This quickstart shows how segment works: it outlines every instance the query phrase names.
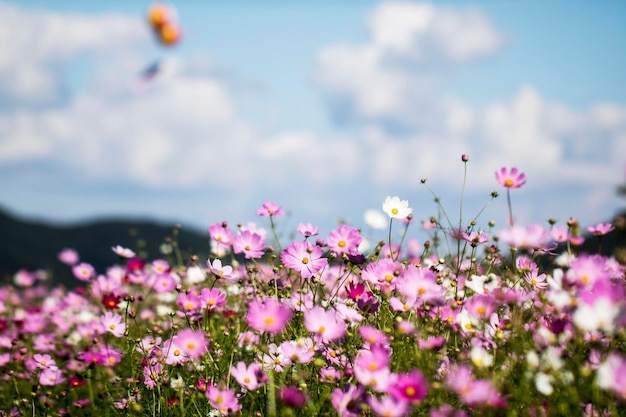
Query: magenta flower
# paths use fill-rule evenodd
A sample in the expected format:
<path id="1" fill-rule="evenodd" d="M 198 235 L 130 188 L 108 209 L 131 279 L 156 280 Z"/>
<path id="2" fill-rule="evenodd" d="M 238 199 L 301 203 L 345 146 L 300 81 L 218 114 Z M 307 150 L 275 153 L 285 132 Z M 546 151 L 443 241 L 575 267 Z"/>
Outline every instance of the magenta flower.
<path id="1" fill-rule="evenodd" d="M 257 209 L 257 214 L 260 216 L 282 216 L 285 214 L 284 213 L 280 206 L 273 202 L 265 202 L 261 208 Z"/>
<path id="2" fill-rule="evenodd" d="M 308 242 L 304 241 L 299 242 L 298 241 L 290 243 L 292 244 L 284 250 L 281 255 L 281 260 L 286 267 L 295 270 L 301 274 L 302 278 L 310 278 L 322 271 L 328 264 L 328 260 L 322 257 L 323 251 L 317 246 L 312 245 Z"/>
<path id="3" fill-rule="evenodd" d="M 362 238 L 359 232 L 356 228 L 351 228 L 347 225 L 342 225 L 335 230 L 331 231 L 326 243 L 331 251 L 338 255 L 351 253 L 355 252 L 362 240 Z"/>
<path id="4" fill-rule="evenodd" d="M 346 332 L 346 325 L 344 321 L 340 319 L 335 311 L 331 310 L 324 310 L 321 306 L 317 306 L 309 310 L 304 312 L 304 323 L 306 328 L 312 333 L 321 337 L 324 342 L 336 340 L 343 336 Z"/>
<path id="5" fill-rule="evenodd" d="M 263 251 L 265 247 L 265 239 L 258 233 L 245 230 L 233 237 L 232 243 L 234 252 L 237 254 L 243 253 L 246 259 L 257 258 L 261 258 L 263 255 Z"/>
<path id="6" fill-rule="evenodd" d="M 614 230 L 614 228 L 612 224 L 608 223 L 599 223 L 595 226 L 591 226 L 587 227 L 587 231 L 588 231 L 596 236 L 603 236 Z"/>
<path id="7" fill-rule="evenodd" d="M 426 379 L 419 370 L 414 370 L 406 374 L 398 374 L 395 382 L 388 387 L 388 392 L 392 397 L 398 401 L 402 401 L 412 403 L 417 403 L 424 399 L 428 391 L 428 387 Z"/>
<path id="8" fill-rule="evenodd" d="M 497 181 L 503 186 L 510 189 L 513 188 L 520 188 L 526 183 L 525 174 L 518 171 L 518 169 L 514 167 L 509 170 L 506 167 L 502 167 L 500 170 L 495 172 L 495 176 Z"/>
<path id="9" fill-rule="evenodd" d="M 293 313 L 289 308 L 272 298 L 266 298 L 261 300 L 255 299 L 249 303 L 246 319 L 248 325 L 258 331 L 276 334 L 280 333 L 291 319 Z"/>

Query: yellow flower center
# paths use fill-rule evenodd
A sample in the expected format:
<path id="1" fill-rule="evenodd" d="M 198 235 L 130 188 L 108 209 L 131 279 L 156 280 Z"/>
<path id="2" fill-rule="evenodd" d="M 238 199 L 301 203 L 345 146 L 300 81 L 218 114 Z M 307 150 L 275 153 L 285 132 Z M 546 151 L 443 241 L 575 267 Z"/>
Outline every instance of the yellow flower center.
<path id="1" fill-rule="evenodd" d="M 409 386 L 405 390 L 405 394 L 409 397 L 415 396 L 416 392 L 414 388 Z"/>
<path id="2" fill-rule="evenodd" d="M 508 179 L 504 181 L 504 186 L 507 187 L 512 187 L 514 184 L 513 180 L 509 179 Z"/>
<path id="3" fill-rule="evenodd" d="M 273 325 L 275 323 L 275 319 L 272 317 L 266 317 L 264 321 L 264 324 L 270 326 L 268 325 Z"/>
<path id="4" fill-rule="evenodd" d="M 478 306 L 476 310 L 480 315 L 484 315 L 486 311 L 485 307 L 483 306 Z"/>
<path id="5" fill-rule="evenodd" d="M 391 211 L 391 212 L 393 215 L 397 215 L 399 212 L 400 211 L 396 208 L 393 208 Z"/>
<path id="6" fill-rule="evenodd" d="M 302 263 L 306 265 L 307 263 L 308 265 L 309 259 L 307 257 L 303 257 L 305 258 L 302 258 Z"/>
<path id="7" fill-rule="evenodd" d="M 343 240 L 342 240 L 338 242 L 338 246 L 342 248 L 346 246 L 346 242 Z"/>

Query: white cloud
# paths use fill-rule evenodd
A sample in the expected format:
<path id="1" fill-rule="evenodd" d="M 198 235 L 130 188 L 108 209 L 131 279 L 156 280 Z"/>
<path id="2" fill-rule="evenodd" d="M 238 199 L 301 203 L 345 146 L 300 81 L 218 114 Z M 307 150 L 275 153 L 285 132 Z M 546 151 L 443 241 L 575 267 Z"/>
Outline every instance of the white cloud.
<path id="1" fill-rule="evenodd" d="M 140 20 L 114 14 L 97 16 L 66 14 L 27 10 L 13 5 L 0 3 L 0 91 L 0 95 L 19 103 L 42 104 L 54 102 L 62 94 L 65 80 L 64 74 L 68 63 L 94 51 L 113 53 L 121 48 L 127 49 L 145 42 L 149 39 L 149 33 Z"/>
<path id="2" fill-rule="evenodd" d="M 373 11 L 370 20 L 370 37 L 367 42 L 359 45 L 349 45 L 341 44 L 327 47 L 320 52 L 314 78 L 325 94 L 334 117 L 339 120 L 351 122 L 371 122 L 382 123 L 392 130 L 428 126 L 432 123 L 434 112 L 432 100 L 449 70 L 460 63 L 492 54 L 504 45 L 504 36 L 497 31 L 487 17 L 477 10 L 448 8 L 409 2 L 387 2 L 380 5 Z"/>

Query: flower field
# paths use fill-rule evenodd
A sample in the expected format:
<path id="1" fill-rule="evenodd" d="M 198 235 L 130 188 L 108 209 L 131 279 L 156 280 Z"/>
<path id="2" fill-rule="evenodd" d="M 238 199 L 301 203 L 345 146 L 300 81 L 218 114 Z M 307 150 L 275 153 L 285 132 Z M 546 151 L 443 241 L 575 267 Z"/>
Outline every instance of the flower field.
<path id="1" fill-rule="evenodd" d="M 514 223 L 510 192 L 526 183 L 525 175 L 514 168 L 497 170 L 496 181 L 507 193 L 510 223 L 497 232 L 490 223 L 481 229 L 479 217 L 467 223 L 450 221 L 442 206 L 439 215 L 418 223 L 408 201 L 389 196 L 382 204 L 383 214 L 370 213 L 371 226 L 388 228 L 388 240 L 368 245 L 361 230 L 343 224 L 322 237 L 314 224 L 298 224 L 298 239 L 286 243 L 275 233 L 284 211 L 278 204 L 267 202 L 256 212 L 267 229 L 255 224 L 232 227 L 224 222 L 209 226 L 212 254 L 209 259 L 182 259 L 176 248 L 159 259 L 140 259 L 130 248 L 114 247 L 120 263 L 100 272 L 80 258 L 80 248 L 61 250 L 59 260 L 71 268 L 80 286 L 72 290 L 48 287 L 35 272 L 19 271 L 13 283 L 0 289 L 0 416 L 297 416 L 533 416 L 626 416 L 626 309 L 624 267 L 611 257 L 576 252 L 581 240 L 579 223 L 519 226 Z M 431 238 L 422 244 L 404 237 L 411 227 L 423 227 Z M 608 223 L 587 227 L 593 239 L 600 239 L 614 227 Z"/>

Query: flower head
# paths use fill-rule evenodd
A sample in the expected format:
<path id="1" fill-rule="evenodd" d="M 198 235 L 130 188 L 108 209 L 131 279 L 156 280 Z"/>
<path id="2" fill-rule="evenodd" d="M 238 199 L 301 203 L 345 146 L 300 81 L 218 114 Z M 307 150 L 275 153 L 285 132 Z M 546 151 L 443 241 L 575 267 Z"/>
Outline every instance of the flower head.
<path id="1" fill-rule="evenodd" d="M 291 319 L 292 315 L 292 311 L 287 307 L 277 301 L 273 298 L 267 298 L 263 300 L 254 300 L 249 303 L 249 307 L 246 316 L 246 320 L 251 327 L 259 331 L 275 334 L 280 333 Z"/>
<path id="2" fill-rule="evenodd" d="M 518 169 L 514 167 L 509 170 L 505 167 L 502 167 L 500 170 L 495 172 L 496 179 L 500 184 L 506 188 L 519 188 L 523 186 L 526 182 L 525 174 L 518 171 Z"/>
<path id="3" fill-rule="evenodd" d="M 327 258 L 322 258 L 322 250 L 318 246 L 312 245 L 305 241 L 292 242 L 289 247 L 285 249 L 281 255 L 281 259 L 286 267 L 290 268 L 299 272 L 303 278 L 310 278 L 319 273 L 323 268 L 327 266 L 328 262 Z"/>
<path id="4" fill-rule="evenodd" d="M 405 219 L 412 213 L 413 209 L 409 207 L 409 204 L 407 200 L 402 200 L 397 196 L 392 197 L 388 196 L 383 203 L 382 210 L 391 218 L 401 219 Z"/>
<path id="5" fill-rule="evenodd" d="M 280 206 L 273 202 L 265 202 L 262 207 L 257 209 L 257 214 L 260 216 L 282 216 L 284 215 L 284 211 L 282 210 Z"/>

